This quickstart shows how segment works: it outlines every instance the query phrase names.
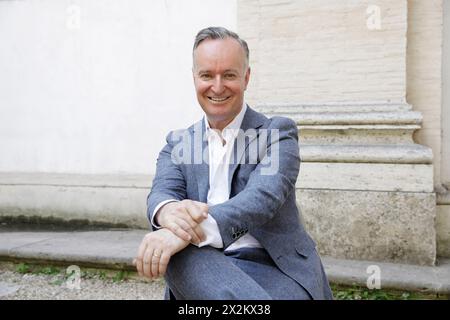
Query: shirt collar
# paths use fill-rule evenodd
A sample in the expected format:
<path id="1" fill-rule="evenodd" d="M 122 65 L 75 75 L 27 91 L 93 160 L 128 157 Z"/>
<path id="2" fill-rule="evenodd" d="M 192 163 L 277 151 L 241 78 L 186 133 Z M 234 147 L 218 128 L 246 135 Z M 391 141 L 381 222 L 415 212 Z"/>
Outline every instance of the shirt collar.
<path id="1" fill-rule="evenodd" d="M 230 138 L 234 139 L 238 135 L 238 131 L 241 127 L 244 116 L 247 110 L 247 106 L 245 102 L 244 102 L 240 112 L 239 113 L 222 131 L 222 135 L 224 139 L 228 142 Z M 207 119 L 206 114 L 204 117 L 204 121 L 206 130 L 206 134 L 208 138 L 213 134 L 216 133 L 211 128 Z"/>

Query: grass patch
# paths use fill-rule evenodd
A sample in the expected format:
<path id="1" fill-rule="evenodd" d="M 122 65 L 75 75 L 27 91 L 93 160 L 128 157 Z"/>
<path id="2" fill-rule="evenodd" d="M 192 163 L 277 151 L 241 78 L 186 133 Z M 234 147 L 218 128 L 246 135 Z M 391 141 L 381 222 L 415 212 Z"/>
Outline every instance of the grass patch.
<path id="1" fill-rule="evenodd" d="M 115 274 L 112 279 L 114 283 L 115 282 L 121 282 L 128 279 L 129 275 L 130 274 L 126 271 L 121 270 Z"/>
<path id="2" fill-rule="evenodd" d="M 35 271 L 37 272 L 34 272 L 38 274 L 53 275 L 59 274 L 62 272 L 61 268 L 60 268 L 53 266 L 45 266 Z"/>
<path id="3" fill-rule="evenodd" d="M 29 273 L 33 274 L 54 275 L 62 273 L 62 269 L 58 267 L 51 265 L 46 266 L 29 264 L 25 263 L 20 263 L 15 267 L 15 271 L 22 274 L 26 274 Z"/>
<path id="4" fill-rule="evenodd" d="M 448 300 L 450 297 L 447 295 L 433 293 L 421 292 L 402 291 L 398 290 L 382 289 L 369 289 L 365 287 L 357 286 L 347 286 L 332 284 L 331 286 L 332 292 L 333 290 L 334 299 L 339 300 Z"/>
<path id="5" fill-rule="evenodd" d="M 67 267 L 63 266 L 47 265 L 27 263 L 2 263 L 0 267 L 22 274 L 47 275 L 52 276 L 60 275 L 63 282 L 64 281 L 74 274 L 72 273 L 66 273 Z M 104 269 L 84 268 L 80 267 L 81 274 L 80 275 L 81 279 L 98 279 L 104 281 L 122 282 L 131 279 L 139 278 L 134 272 L 123 270 Z M 56 281 L 55 284 L 61 283 L 60 281 Z"/>
<path id="6" fill-rule="evenodd" d="M 345 285 L 331 284 L 331 287 L 335 300 L 450 300 L 449 295 L 426 292 L 416 292 L 386 289 L 374 289 L 372 290 L 362 286 L 349 286 Z M 70 274 L 66 274 L 66 267 L 50 265 L 37 265 L 24 263 L 14 264 L 12 263 L 6 268 L 21 274 L 27 274 L 48 275 L 59 276 L 53 278 L 51 284 L 57 285 L 61 285 L 69 278 Z M 132 279 L 146 281 L 142 278 L 138 277 L 136 273 L 132 271 L 105 269 L 81 268 L 81 279 L 96 279 L 104 281 L 111 281 L 117 283 Z M 163 278 L 152 281 L 160 281 L 164 282 Z"/>
<path id="7" fill-rule="evenodd" d="M 16 266 L 15 271 L 22 274 L 29 273 L 30 271 L 30 266 L 28 264 L 24 263 L 21 263 Z"/>

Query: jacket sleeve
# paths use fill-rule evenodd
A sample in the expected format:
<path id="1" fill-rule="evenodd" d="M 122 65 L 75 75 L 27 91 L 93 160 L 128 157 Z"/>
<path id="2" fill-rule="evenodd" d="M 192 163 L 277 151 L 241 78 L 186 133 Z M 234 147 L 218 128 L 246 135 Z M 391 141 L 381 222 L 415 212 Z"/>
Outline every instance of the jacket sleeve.
<path id="1" fill-rule="evenodd" d="M 209 213 L 214 217 L 218 224 L 225 248 L 238 239 L 232 235 L 237 232 L 251 232 L 252 228 L 263 225 L 271 220 L 286 200 L 290 193 L 294 191 L 300 165 L 300 159 L 298 141 L 298 131 L 296 123 L 288 118 L 277 117 L 272 119 L 268 127 L 269 133 L 273 129 L 278 133 L 276 140 L 273 136 L 268 141 L 265 155 L 252 172 L 244 189 L 239 193 L 225 202 L 209 208 Z M 279 168 L 270 174 L 266 172 L 267 163 L 277 163 Z"/>
<path id="2" fill-rule="evenodd" d="M 157 159 L 156 172 L 152 185 L 151 191 L 147 198 L 147 217 L 151 223 L 153 213 L 158 204 L 164 201 L 171 200 L 182 200 L 186 198 L 186 181 L 180 165 L 175 161 L 173 161 L 172 149 L 173 150 L 175 141 L 172 140 L 173 132 L 171 132 L 167 135 L 166 140 L 167 144 L 162 149 Z"/>

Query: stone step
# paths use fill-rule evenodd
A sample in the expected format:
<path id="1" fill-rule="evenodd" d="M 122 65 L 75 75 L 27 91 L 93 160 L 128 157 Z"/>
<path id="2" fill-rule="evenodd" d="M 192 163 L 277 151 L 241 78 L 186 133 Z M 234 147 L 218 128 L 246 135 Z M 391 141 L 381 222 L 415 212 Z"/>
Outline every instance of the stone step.
<path id="1" fill-rule="evenodd" d="M 397 145 L 414 144 L 413 135 L 414 131 L 419 127 L 415 125 L 364 125 L 313 125 L 303 126 L 298 126 L 299 132 L 299 138 L 300 146 L 313 144 L 322 145 L 346 145 L 350 144 L 355 145 Z"/>
<path id="2" fill-rule="evenodd" d="M 79 266 L 109 268 L 117 268 L 135 270 L 132 264 L 142 237 L 146 234 L 147 230 L 107 230 L 109 231 L 63 232 L 0 232 L 0 260 L 22 261 L 38 263 L 49 263 L 67 265 L 74 264 Z M 382 289 L 393 289 L 415 291 L 422 291 L 445 294 L 450 294 L 450 260 L 441 260 L 437 266 L 421 266 L 380 262 L 347 260 L 323 257 L 324 266 L 330 282 L 338 284 L 367 286 L 367 280 L 371 281 L 375 273 L 380 276 L 380 285 Z"/>
<path id="3" fill-rule="evenodd" d="M 341 112 L 300 113 L 287 113 L 277 112 L 276 115 L 289 117 L 296 121 L 298 125 L 302 126 L 309 125 L 369 125 L 393 125 L 395 126 L 400 125 L 403 129 L 406 124 L 413 128 L 420 126 L 422 119 L 421 113 L 409 111 L 410 112 L 357 112 L 353 113 Z"/>
<path id="4" fill-rule="evenodd" d="M 303 103 L 287 104 L 283 103 L 277 104 L 263 104 L 255 106 L 254 108 L 263 113 L 279 113 L 277 112 L 293 114 L 294 113 L 307 113 L 340 112 L 346 112 L 350 113 L 361 112 L 406 112 L 412 110 L 412 106 L 406 103 L 398 102 L 399 103 L 384 101 L 369 101 L 363 102 L 338 102 L 316 103 Z"/>
<path id="5" fill-rule="evenodd" d="M 302 162 L 314 162 L 369 163 L 386 163 L 409 164 L 431 164 L 433 159 L 431 149 L 418 144 L 392 145 L 347 145 L 325 144 L 315 145 L 301 144 L 300 151 Z"/>
<path id="6" fill-rule="evenodd" d="M 263 105 L 255 108 L 269 117 L 278 116 L 288 117 L 296 121 L 299 131 L 299 140 L 303 144 L 414 144 L 413 135 L 414 131 L 421 128 L 422 116 L 420 112 L 413 111 L 410 105 L 403 103 L 380 102 L 354 103 L 335 103 L 282 105 Z"/>

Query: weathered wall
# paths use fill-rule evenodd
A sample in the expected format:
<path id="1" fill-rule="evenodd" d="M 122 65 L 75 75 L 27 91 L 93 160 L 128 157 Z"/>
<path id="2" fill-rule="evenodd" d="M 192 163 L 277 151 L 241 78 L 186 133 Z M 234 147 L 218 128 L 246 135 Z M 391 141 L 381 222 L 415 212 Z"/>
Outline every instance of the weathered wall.
<path id="1" fill-rule="evenodd" d="M 442 138 L 441 145 L 442 149 L 441 164 L 441 183 L 445 186 L 446 192 L 438 196 L 437 221 L 436 220 L 437 230 L 437 249 L 440 256 L 450 257 L 450 171 L 450 0 L 444 1 L 444 15 L 443 44 L 443 63 L 442 74 L 443 78 L 442 107 L 442 116 L 441 120 L 442 130 Z"/>
<path id="2" fill-rule="evenodd" d="M 250 43 L 252 74 L 247 100 L 253 105 L 263 104 L 273 113 L 290 114 L 299 124 L 304 161 L 297 190 L 305 221 L 322 253 L 344 258 L 373 259 L 433 265 L 435 258 L 436 232 L 442 253 L 449 241 L 448 205 L 437 208 L 437 225 L 432 163 L 430 150 L 413 142 L 412 131 L 419 129 L 422 116 L 424 128 L 416 136 L 416 142 L 432 147 L 435 155 L 435 186 L 439 186 L 441 148 L 440 129 L 440 54 L 439 13 L 443 1 L 272 0 L 160 1 L 129 3 L 117 1 L 0 1 L 0 151 L 0 215 L 35 215 L 94 220 L 145 227 L 145 197 L 150 187 L 150 178 L 157 154 L 169 129 L 187 126 L 202 115 L 195 100 L 190 71 L 192 40 L 199 28 L 209 25 L 222 25 L 236 30 Z M 48 172 L 43 175 L 16 172 Z M 411 111 L 406 99 L 417 112 Z"/>
<path id="3" fill-rule="evenodd" d="M 448 38 L 443 35 L 449 31 L 444 29 L 444 18 L 449 19 L 448 1 L 436 0 L 426 1 L 408 0 L 408 29 L 407 64 L 407 100 L 416 111 L 420 111 L 423 115 L 422 129 L 416 132 L 415 139 L 418 143 L 431 147 L 433 151 L 434 179 L 435 190 L 438 194 L 436 216 L 437 252 L 439 256 L 450 257 L 450 205 L 448 191 L 444 185 L 448 183 L 448 174 L 450 165 L 448 152 L 450 140 L 448 102 L 443 100 L 448 94 L 449 88 L 443 85 L 449 72 L 443 63 L 448 64 L 446 55 L 450 55 L 444 50 L 444 45 L 448 45 Z"/>
<path id="4" fill-rule="evenodd" d="M 442 95 L 442 119 L 441 121 L 443 138 L 442 142 L 441 177 L 441 181 L 447 185 L 450 190 L 450 1 L 444 1 L 444 13 L 443 44 L 443 59 L 442 74 L 443 78 L 442 87 L 443 90 Z"/>
<path id="5" fill-rule="evenodd" d="M 423 1 L 419 0 L 408 0 L 408 28 L 407 59 L 407 101 L 412 105 L 414 110 L 419 111 L 423 114 L 422 128 L 415 135 L 415 140 L 419 143 L 431 147 L 433 151 L 434 159 L 433 163 L 434 167 L 434 180 L 435 186 L 439 188 L 441 171 L 441 134 L 442 80 L 442 37 L 443 15 L 443 0 L 437 0 Z"/>
<path id="6" fill-rule="evenodd" d="M 333 1 L 329 0 L 311 1 L 256 0 L 252 1 L 238 1 L 238 30 L 249 40 L 253 70 L 253 84 L 249 89 L 249 100 L 272 115 L 287 115 L 296 120 L 300 131 L 300 145 L 303 162 L 297 188 L 297 193 L 304 220 L 321 253 L 342 258 L 392 261 L 420 264 L 434 264 L 436 256 L 436 197 L 433 186 L 433 169 L 431 150 L 412 141 L 412 132 L 421 129 L 422 113 L 412 111 L 407 102 L 407 42 L 409 26 L 417 22 L 408 20 L 408 1 Z M 435 44 L 437 38 L 423 39 L 419 33 L 414 34 L 411 42 Z M 434 11 L 435 4 L 428 5 L 424 1 L 419 8 Z M 429 72 L 434 78 L 441 69 L 438 63 Z M 391 158 L 386 156 L 405 149 L 403 153 Z M 419 52 L 425 50 L 426 45 L 420 45 Z M 414 153 L 421 155 L 420 159 L 413 158 Z M 432 58 L 440 57 L 439 53 Z"/>
<path id="7" fill-rule="evenodd" d="M 354 1 L 302 0 L 290 1 L 268 0 L 238 0 L 238 28 L 243 37 L 248 40 L 251 51 L 251 64 L 253 68 L 253 76 L 248 93 L 249 100 L 252 104 L 315 102 L 333 101 L 380 100 L 402 101 L 405 97 L 406 87 L 406 56 L 407 0 L 393 1 L 386 0 L 368 1 Z"/>

